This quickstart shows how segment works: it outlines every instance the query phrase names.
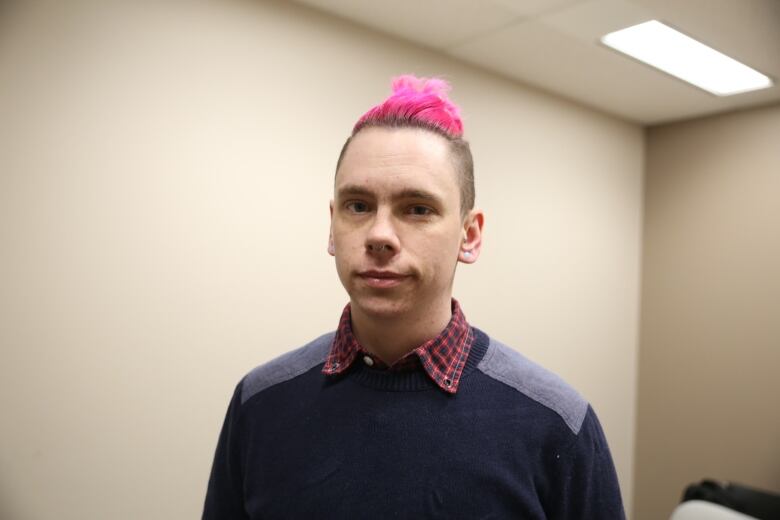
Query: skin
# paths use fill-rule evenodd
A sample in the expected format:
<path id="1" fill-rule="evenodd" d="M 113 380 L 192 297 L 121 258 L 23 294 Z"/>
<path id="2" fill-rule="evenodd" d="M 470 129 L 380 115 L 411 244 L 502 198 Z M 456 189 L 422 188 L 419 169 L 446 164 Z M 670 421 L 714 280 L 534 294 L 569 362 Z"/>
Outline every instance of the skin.
<path id="1" fill-rule="evenodd" d="M 473 209 L 464 214 L 461 210 L 459 180 L 451 159 L 446 139 L 431 131 L 409 128 L 365 128 L 353 138 L 337 171 L 333 199 L 330 203 L 331 224 L 328 251 L 335 259 L 338 275 L 350 298 L 353 332 L 363 347 L 389 365 L 443 330 L 451 319 L 451 299 L 456 263 L 474 264 L 480 254 L 484 216 L 481 210 Z M 373 287 L 367 277 L 360 275 L 370 270 L 389 271 L 403 275 L 402 279 L 391 287 Z"/>

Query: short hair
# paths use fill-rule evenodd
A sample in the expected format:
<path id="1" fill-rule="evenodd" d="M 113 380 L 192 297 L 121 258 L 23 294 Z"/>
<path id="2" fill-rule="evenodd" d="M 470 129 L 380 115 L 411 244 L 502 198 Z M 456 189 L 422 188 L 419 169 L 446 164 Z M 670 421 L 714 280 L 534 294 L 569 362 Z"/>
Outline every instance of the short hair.
<path id="1" fill-rule="evenodd" d="M 452 160 L 460 182 L 461 210 L 462 217 L 474 207 L 475 197 L 473 162 L 469 144 L 463 137 L 463 128 L 459 107 L 450 101 L 447 94 L 451 87 L 445 80 L 438 78 L 418 78 L 412 75 L 403 75 L 392 79 L 392 94 L 382 103 L 372 108 L 361 117 L 354 126 L 351 134 L 343 145 L 336 166 L 337 173 L 348 146 L 355 135 L 365 128 L 373 127 L 392 128 L 418 128 L 436 133 L 448 141 Z"/>

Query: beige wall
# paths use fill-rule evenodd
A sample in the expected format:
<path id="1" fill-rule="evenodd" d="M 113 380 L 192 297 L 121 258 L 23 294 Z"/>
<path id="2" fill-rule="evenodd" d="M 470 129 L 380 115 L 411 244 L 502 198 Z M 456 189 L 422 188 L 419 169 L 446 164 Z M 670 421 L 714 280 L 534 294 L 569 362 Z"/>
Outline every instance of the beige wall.
<path id="1" fill-rule="evenodd" d="M 460 266 L 455 292 L 471 322 L 563 375 L 594 403 L 610 441 L 626 498 L 631 496 L 635 403 L 643 134 L 641 129 L 423 50 L 286 3 L 240 2 L 104 2 L 25 2 L 6 7 L 0 22 L 0 367 L 0 516 L 4 519 L 173 519 L 199 516 L 216 439 L 232 388 L 248 369 L 335 327 L 346 298 L 325 249 L 333 169 L 338 151 L 356 117 L 388 93 L 390 76 L 405 72 L 445 75 L 453 82 L 476 158 L 477 201 L 487 212 L 484 254 L 475 266 Z"/>
<path id="2" fill-rule="evenodd" d="M 642 318 L 635 491 L 635 520 L 667 518 L 687 484 L 706 478 L 729 480 L 780 491 L 780 416 L 778 412 L 780 349 L 780 177 L 780 104 L 775 106 L 650 129 L 647 138 L 647 156 L 642 301 Z"/>

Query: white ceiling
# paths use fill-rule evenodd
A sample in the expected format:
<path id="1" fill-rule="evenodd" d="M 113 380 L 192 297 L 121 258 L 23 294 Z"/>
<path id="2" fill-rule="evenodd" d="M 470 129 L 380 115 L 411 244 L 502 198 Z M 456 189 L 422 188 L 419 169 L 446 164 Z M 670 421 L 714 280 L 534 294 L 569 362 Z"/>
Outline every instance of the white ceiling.
<path id="1" fill-rule="evenodd" d="M 780 101 L 780 0 L 393 0 L 295 0 L 312 7 L 438 51 L 529 85 L 535 86 L 634 122 L 649 125 Z M 603 34 L 650 19 L 658 19 L 770 76 L 776 82 L 772 88 L 728 97 L 717 97 L 600 45 L 599 40 Z"/>

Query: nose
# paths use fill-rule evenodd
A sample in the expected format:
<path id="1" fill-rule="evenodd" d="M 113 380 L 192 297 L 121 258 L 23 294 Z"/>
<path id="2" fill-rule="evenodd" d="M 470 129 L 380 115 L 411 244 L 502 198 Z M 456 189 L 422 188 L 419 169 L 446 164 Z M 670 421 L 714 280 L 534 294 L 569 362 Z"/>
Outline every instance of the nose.
<path id="1" fill-rule="evenodd" d="M 400 242 L 395 230 L 390 211 L 378 210 L 368 230 L 365 243 L 367 252 L 372 255 L 387 258 L 392 256 L 398 252 L 400 248 Z"/>

